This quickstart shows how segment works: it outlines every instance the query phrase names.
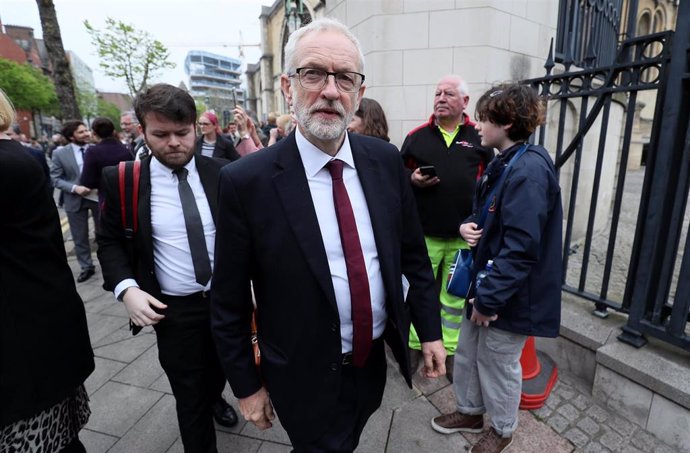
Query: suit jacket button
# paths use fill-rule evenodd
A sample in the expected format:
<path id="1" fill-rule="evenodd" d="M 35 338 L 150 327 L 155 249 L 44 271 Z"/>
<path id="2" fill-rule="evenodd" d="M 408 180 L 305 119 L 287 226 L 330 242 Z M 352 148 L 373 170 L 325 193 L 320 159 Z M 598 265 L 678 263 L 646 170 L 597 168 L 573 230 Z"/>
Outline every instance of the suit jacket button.
<path id="1" fill-rule="evenodd" d="M 332 332 L 336 332 L 338 330 L 338 326 L 337 323 L 333 322 L 331 326 L 331 330 Z"/>
<path id="2" fill-rule="evenodd" d="M 337 363 L 332 363 L 331 365 L 331 369 L 332 371 L 336 371 L 338 370 L 338 366 Z"/>

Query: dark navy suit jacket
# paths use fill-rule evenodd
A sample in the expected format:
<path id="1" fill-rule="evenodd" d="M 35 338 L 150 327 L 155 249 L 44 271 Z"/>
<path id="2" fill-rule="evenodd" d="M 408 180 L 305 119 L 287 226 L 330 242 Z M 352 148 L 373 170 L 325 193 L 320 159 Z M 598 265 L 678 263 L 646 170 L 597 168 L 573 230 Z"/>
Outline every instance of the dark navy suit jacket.
<path id="1" fill-rule="evenodd" d="M 221 362 L 235 395 L 240 398 L 252 395 L 265 385 L 282 423 L 292 437 L 306 439 L 320 435 L 332 421 L 331 416 L 338 400 L 341 376 L 341 342 L 338 310 L 326 253 L 308 183 L 293 133 L 274 145 L 244 157 L 222 169 L 219 190 L 215 261 L 211 295 L 212 330 Z M 409 179 L 396 148 L 381 140 L 352 133 L 349 138 L 357 171 L 368 205 L 386 296 L 387 324 L 384 337 L 395 355 L 404 377 L 410 383 L 409 357 L 407 347 L 410 317 L 423 342 L 438 340 L 441 336 L 438 296 Z M 256 300 L 259 345 L 261 352 L 261 373 L 255 368 L 250 335 L 250 321 L 253 310 L 251 288 L 252 283 Z M 411 282 L 407 300 L 403 301 L 402 274 Z"/>

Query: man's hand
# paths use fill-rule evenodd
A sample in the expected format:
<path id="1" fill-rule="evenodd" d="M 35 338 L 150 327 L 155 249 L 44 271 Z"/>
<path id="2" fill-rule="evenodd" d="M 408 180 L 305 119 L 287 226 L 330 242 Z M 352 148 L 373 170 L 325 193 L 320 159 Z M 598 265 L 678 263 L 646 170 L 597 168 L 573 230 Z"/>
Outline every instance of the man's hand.
<path id="1" fill-rule="evenodd" d="M 421 344 L 424 363 L 424 367 L 421 373 L 427 378 L 436 378 L 445 375 L 446 372 L 445 363 L 447 352 L 441 340 L 437 340 L 432 342 L 424 342 Z"/>
<path id="2" fill-rule="evenodd" d="M 249 397 L 238 399 L 239 407 L 241 413 L 246 420 L 252 423 L 261 430 L 264 430 L 272 427 L 272 421 L 275 417 L 268 393 L 264 387 Z"/>
<path id="3" fill-rule="evenodd" d="M 167 308 L 167 306 L 149 294 L 137 287 L 133 286 L 128 288 L 126 293 L 123 298 L 123 302 L 126 308 L 130 318 L 134 324 L 141 327 L 156 324 L 166 316 L 156 313 L 151 306 L 161 309 Z"/>
<path id="4" fill-rule="evenodd" d="M 479 326 L 488 327 L 490 322 L 494 321 L 499 318 L 497 314 L 490 316 L 486 316 L 480 313 L 475 307 L 472 311 L 472 315 L 470 321 L 474 323 Z M 473 298 L 468 300 L 469 304 L 473 304 L 475 299 Z"/>
<path id="5" fill-rule="evenodd" d="M 87 187 L 80 185 L 76 185 L 73 192 L 83 197 L 88 195 L 90 193 L 91 189 Z"/>
<path id="6" fill-rule="evenodd" d="M 418 168 L 413 171 L 411 175 L 411 180 L 412 184 L 418 187 L 423 188 L 435 185 L 439 183 L 440 179 L 436 176 L 426 175 L 422 175 L 422 174 L 419 168 Z"/>
<path id="7" fill-rule="evenodd" d="M 483 231 L 483 229 L 477 229 L 478 225 L 473 222 L 469 222 L 461 225 L 459 230 L 460 234 L 467 243 L 472 247 L 476 246 L 480 239 Z"/>

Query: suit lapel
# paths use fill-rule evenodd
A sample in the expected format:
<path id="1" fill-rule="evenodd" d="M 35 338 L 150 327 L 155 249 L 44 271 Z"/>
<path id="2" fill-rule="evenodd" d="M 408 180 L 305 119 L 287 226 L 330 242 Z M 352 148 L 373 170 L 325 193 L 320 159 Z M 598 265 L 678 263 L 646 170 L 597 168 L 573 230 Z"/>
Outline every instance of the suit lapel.
<path id="1" fill-rule="evenodd" d="M 215 224 L 217 208 L 217 200 L 219 176 L 219 169 L 212 167 L 207 159 L 197 155 L 195 159 L 197 170 L 199 172 L 200 178 L 210 209 Z"/>
<path id="2" fill-rule="evenodd" d="M 275 188 L 289 223 L 300 247 L 312 272 L 315 276 L 333 310 L 337 313 L 337 306 L 326 253 L 304 168 L 297 147 L 293 131 L 290 136 L 282 141 L 277 151 L 276 172 L 273 177 Z"/>
<path id="3" fill-rule="evenodd" d="M 398 255 L 394 249 L 393 232 L 390 223 L 392 219 L 390 215 L 391 208 L 388 204 L 393 201 L 386 200 L 384 194 L 390 190 L 380 185 L 386 180 L 382 177 L 379 163 L 368 150 L 363 147 L 351 133 L 350 144 L 358 175 L 366 200 L 371 222 L 384 284 L 387 294 L 393 294 L 390 286 L 393 269 L 389 258 Z"/>
<path id="4" fill-rule="evenodd" d="M 67 180 L 68 179 L 72 180 L 78 183 L 80 178 L 80 173 L 78 164 L 75 157 L 73 148 L 71 144 L 67 144 L 63 149 L 64 167 L 70 169 L 73 175 L 65 175 Z"/>
<path id="5" fill-rule="evenodd" d="M 151 156 L 142 160 L 140 177 L 138 207 L 139 225 L 140 235 L 147 260 L 152 270 L 154 265 L 153 250 L 153 246 L 151 218 L 151 193 L 150 166 Z"/>

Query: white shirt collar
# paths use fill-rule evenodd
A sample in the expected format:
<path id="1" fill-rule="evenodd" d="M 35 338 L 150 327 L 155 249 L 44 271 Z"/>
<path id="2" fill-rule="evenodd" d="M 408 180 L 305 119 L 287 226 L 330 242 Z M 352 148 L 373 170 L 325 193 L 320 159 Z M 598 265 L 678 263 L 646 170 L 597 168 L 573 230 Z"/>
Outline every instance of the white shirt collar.
<path id="1" fill-rule="evenodd" d="M 162 175 L 164 174 L 169 177 L 176 179 L 176 177 L 173 172 L 173 170 L 161 163 L 156 157 L 152 155 L 150 165 L 150 171 L 151 175 Z M 195 164 L 195 160 L 196 156 L 192 156 L 194 157 L 184 166 L 188 171 L 188 175 L 196 175 L 198 172 Z"/>
<path id="2" fill-rule="evenodd" d="M 318 148 L 306 139 L 298 127 L 295 136 L 298 149 L 302 160 L 306 175 L 309 178 L 314 177 L 327 163 L 336 158 L 344 162 L 353 169 L 355 168 L 354 161 L 348 135 L 346 132 L 345 138 L 336 156 L 332 157 Z"/>

